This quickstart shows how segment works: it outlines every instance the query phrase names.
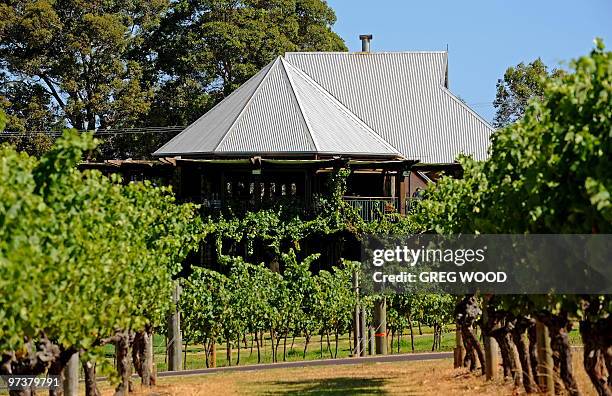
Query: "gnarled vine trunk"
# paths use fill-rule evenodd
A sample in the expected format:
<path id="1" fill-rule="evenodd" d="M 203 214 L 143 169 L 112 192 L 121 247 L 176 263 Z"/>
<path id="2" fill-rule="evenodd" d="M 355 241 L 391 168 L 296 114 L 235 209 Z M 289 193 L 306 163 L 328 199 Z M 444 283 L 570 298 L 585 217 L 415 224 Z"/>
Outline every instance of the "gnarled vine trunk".
<path id="1" fill-rule="evenodd" d="M 7 352 L 3 352 L 0 361 L 0 375 L 37 375 L 45 373 L 52 365 L 60 359 L 63 351 L 60 350 L 59 346 L 54 344 L 47 338 L 45 334 L 41 334 L 39 339 L 35 342 L 31 340 L 26 340 L 24 347 L 25 352 L 18 355 L 13 351 Z M 34 395 L 34 391 L 27 389 L 23 390 L 13 390 L 9 391 L 9 395 L 14 396 L 27 396 Z M 66 356 L 64 367 L 68 360 L 75 351 L 72 350 L 63 352 Z"/>
<path id="2" fill-rule="evenodd" d="M 525 334 L 531 327 L 535 327 L 535 320 L 522 316 L 517 318 L 514 329 L 512 331 L 512 338 L 517 350 L 520 363 L 524 388 L 527 393 L 533 393 L 539 391 L 536 383 L 530 355 L 530 347 L 527 342 Z"/>
<path id="3" fill-rule="evenodd" d="M 469 357 L 471 359 L 470 364 L 470 370 L 472 371 L 476 369 L 476 361 L 475 356 L 478 356 L 481 367 L 482 374 L 485 375 L 485 362 L 484 353 L 481 345 L 473 331 L 473 327 L 475 322 L 482 312 L 474 295 L 466 295 L 457 305 L 455 309 L 455 314 L 456 320 L 462 334 L 463 341 L 466 349 L 466 358 Z"/>
<path id="4" fill-rule="evenodd" d="M 136 332 L 132 346 L 132 359 L 134 367 L 137 373 L 141 378 L 142 386 L 151 386 L 155 384 L 154 372 L 153 341 L 153 334 L 151 326 L 146 326 L 145 330 Z"/>
<path id="5" fill-rule="evenodd" d="M 130 336 L 128 331 L 123 331 L 119 333 L 118 332 L 115 344 L 117 367 L 118 372 L 121 380 L 115 390 L 115 396 L 123 396 L 127 395 L 131 388 L 131 383 L 130 378 L 131 374 L 130 370 L 131 366 L 129 356 Z"/>
<path id="6" fill-rule="evenodd" d="M 580 396 L 580 392 L 575 378 L 573 372 L 572 357 L 568 334 L 571 329 L 571 324 L 567 317 L 567 314 L 563 313 L 556 315 L 548 313 L 543 313 L 539 315 L 539 319 L 548 327 L 551 341 L 551 348 L 553 352 L 553 360 L 555 366 L 558 370 L 560 378 L 566 390 L 573 396 Z"/>
<path id="7" fill-rule="evenodd" d="M 608 318 L 607 320 L 601 319 L 593 322 L 586 320 L 580 322 L 580 332 L 582 337 L 584 348 L 584 366 L 587 373 L 599 396 L 612 396 L 612 344 L 612 337 L 610 330 L 610 326 L 612 326 L 612 319 Z M 608 372 L 607 380 L 605 374 L 606 368 Z"/>
<path id="8" fill-rule="evenodd" d="M 83 367 L 85 378 L 85 396 L 102 396 L 96 384 L 96 368 L 94 363 L 88 361 L 83 363 Z"/>

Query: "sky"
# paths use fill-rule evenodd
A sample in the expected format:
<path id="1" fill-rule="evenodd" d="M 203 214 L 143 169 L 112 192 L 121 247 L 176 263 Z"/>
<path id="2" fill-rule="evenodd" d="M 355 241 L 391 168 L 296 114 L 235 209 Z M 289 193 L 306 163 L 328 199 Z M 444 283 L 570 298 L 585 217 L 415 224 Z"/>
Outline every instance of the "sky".
<path id="1" fill-rule="evenodd" d="M 464 100 L 486 120 L 491 121 L 494 116 L 493 100 L 497 81 L 508 67 L 540 57 L 546 65 L 553 67 L 566 67 L 569 60 L 588 53 L 592 49 L 594 37 L 602 37 L 608 48 L 612 48 L 612 0 L 444 0 L 326 0 L 336 13 L 337 19 L 334 29 L 345 41 L 350 51 L 360 51 L 361 45 L 358 34 L 373 34 L 371 51 L 433 51 L 449 49 L 449 77 L 450 89 Z"/>

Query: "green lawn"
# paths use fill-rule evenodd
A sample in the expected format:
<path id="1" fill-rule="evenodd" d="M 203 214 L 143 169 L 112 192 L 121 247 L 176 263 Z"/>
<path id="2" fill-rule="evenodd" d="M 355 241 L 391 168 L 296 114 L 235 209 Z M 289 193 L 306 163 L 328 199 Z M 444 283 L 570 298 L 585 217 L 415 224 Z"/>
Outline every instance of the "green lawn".
<path id="1" fill-rule="evenodd" d="M 324 337 L 322 355 L 321 351 L 320 336 L 312 339 L 308 346 L 305 359 L 303 355 L 305 338 L 297 336 L 291 349 L 292 338 L 288 339 L 287 344 L 286 361 L 294 361 L 322 359 L 332 358 Z M 204 350 L 202 345 L 188 345 L 186 357 L 184 355 L 185 369 L 193 369 L 206 368 L 206 364 Z M 430 352 L 433 340 L 432 329 L 424 326 L 422 330 L 423 334 L 419 335 L 415 327 L 414 346 L 414 352 Z M 164 336 L 155 334 L 154 341 L 155 360 L 158 371 L 167 371 Z M 240 365 L 257 364 L 257 351 L 254 345 L 251 353 L 251 338 L 247 336 L 247 349 L 242 346 L 240 356 Z M 444 334 L 443 332 L 441 345 L 438 351 L 452 351 L 455 343 L 454 327 L 450 326 Z M 348 334 L 340 335 L 337 356 L 339 358 L 350 357 L 351 351 Z M 268 334 L 264 341 L 264 345 L 261 349 L 261 363 L 272 363 L 272 355 L 270 338 Z M 224 344 L 217 344 L 217 367 L 223 367 L 228 365 L 226 354 L 226 348 Z M 412 352 L 409 333 L 407 329 L 402 337 L 400 345 L 400 353 L 408 353 Z M 574 328 L 570 333 L 570 343 L 577 346 L 582 344 L 578 330 Z M 113 345 L 108 345 L 105 352 L 108 359 L 114 359 L 114 349 Z M 391 349 L 390 336 L 388 346 L 389 353 L 397 353 L 397 334 Z M 238 353 L 237 347 L 233 344 L 232 357 L 232 365 L 236 364 Z M 277 361 L 283 361 L 283 346 L 281 341 L 278 351 Z M 335 355 L 335 341 L 330 337 L 331 351 Z"/>
<path id="2" fill-rule="evenodd" d="M 331 353 L 328 347 L 326 337 L 324 337 L 322 349 L 319 336 L 312 338 L 308 346 L 305 358 L 303 354 L 305 339 L 297 336 L 294 341 L 288 337 L 287 344 L 286 361 L 299 361 L 303 360 L 328 359 L 336 355 L 335 340 L 330 337 Z M 185 369 L 206 368 L 204 349 L 202 345 L 188 345 L 185 363 Z M 414 334 L 414 342 L 415 352 L 426 352 L 431 351 L 433 341 L 432 328 L 422 327 L 423 335 Z M 164 353 L 165 341 L 162 336 L 155 336 L 155 359 L 158 371 L 167 370 L 166 358 Z M 240 356 L 240 365 L 249 364 L 258 364 L 256 346 L 251 350 L 252 339 L 247 335 L 247 349 L 242 345 Z M 350 357 L 351 351 L 348 334 L 339 336 L 337 358 Z M 261 358 L 260 363 L 272 363 L 272 357 L 270 335 L 266 335 L 263 346 L 260 350 Z M 443 334 L 441 346 L 438 350 L 445 351 L 451 351 L 454 346 L 455 338 L 453 329 L 449 329 L 450 331 Z M 217 344 L 217 367 L 228 366 L 225 344 Z M 403 334 L 400 346 L 400 353 L 412 352 L 409 332 Z M 393 344 L 392 352 L 390 338 L 388 346 L 389 353 L 397 353 L 397 334 Z M 232 365 L 236 364 L 238 353 L 237 347 L 233 344 L 232 355 Z M 282 340 L 278 350 L 277 361 L 283 361 L 283 345 Z M 293 341 L 293 348 L 290 347 Z"/>

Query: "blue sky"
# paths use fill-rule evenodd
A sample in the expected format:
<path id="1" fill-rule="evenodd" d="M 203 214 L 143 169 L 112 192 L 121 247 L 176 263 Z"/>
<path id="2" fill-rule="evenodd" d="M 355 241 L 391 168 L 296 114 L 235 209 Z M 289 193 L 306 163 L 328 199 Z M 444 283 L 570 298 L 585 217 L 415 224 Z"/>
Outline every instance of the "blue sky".
<path id="1" fill-rule="evenodd" d="M 329 5 L 334 9 L 338 20 L 334 29 L 345 41 L 351 52 L 360 50 L 359 34 L 373 33 L 372 51 L 445 50 L 449 45 L 449 73 L 450 89 L 490 122 L 494 114 L 493 104 L 496 80 L 502 77 L 507 67 L 523 61 L 529 62 L 540 56 L 548 66 L 557 66 L 571 59 L 589 52 L 595 37 L 602 37 L 608 48 L 612 48 L 612 0 L 511 0 L 445 0 L 424 0 L 418 1 L 404 0 L 328 0 Z"/>

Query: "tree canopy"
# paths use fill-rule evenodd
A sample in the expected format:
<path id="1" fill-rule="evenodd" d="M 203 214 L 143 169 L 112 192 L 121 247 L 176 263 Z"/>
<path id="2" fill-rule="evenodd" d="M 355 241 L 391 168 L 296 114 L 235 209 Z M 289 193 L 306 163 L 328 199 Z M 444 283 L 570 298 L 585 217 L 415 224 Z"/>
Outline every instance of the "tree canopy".
<path id="1" fill-rule="evenodd" d="M 331 29 L 335 19 L 334 11 L 322 0 L 206 0 L 188 1 L 148 0 L 95 2 L 84 0 L 53 1 L 49 0 L 11 0 L 0 5 L 0 105 L 9 116 L 10 130 L 23 132 L 71 127 L 82 130 L 189 124 L 273 59 L 287 51 L 315 51 L 346 50 L 343 41 Z M 165 133 L 152 136 L 116 136 L 100 147 L 106 157 L 130 157 L 146 155 L 173 135 Z M 39 144 L 31 152 L 47 150 L 48 143 L 30 139 L 30 144 Z M 21 148 L 29 149 L 25 142 Z"/>
<path id="2" fill-rule="evenodd" d="M 497 87 L 496 97 L 493 103 L 496 110 L 493 125 L 498 128 L 506 126 L 522 118 L 530 99 L 535 98 L 542 98 L 544 86 L 547 78 L 560 75 L 562 71 L 558 69 L 549 70 L 547 66 L 539 58 L 528 64 L 522 62 L 513 67 L 509 67 L 504 74 L 503 79 L 498 80 Z"/>

